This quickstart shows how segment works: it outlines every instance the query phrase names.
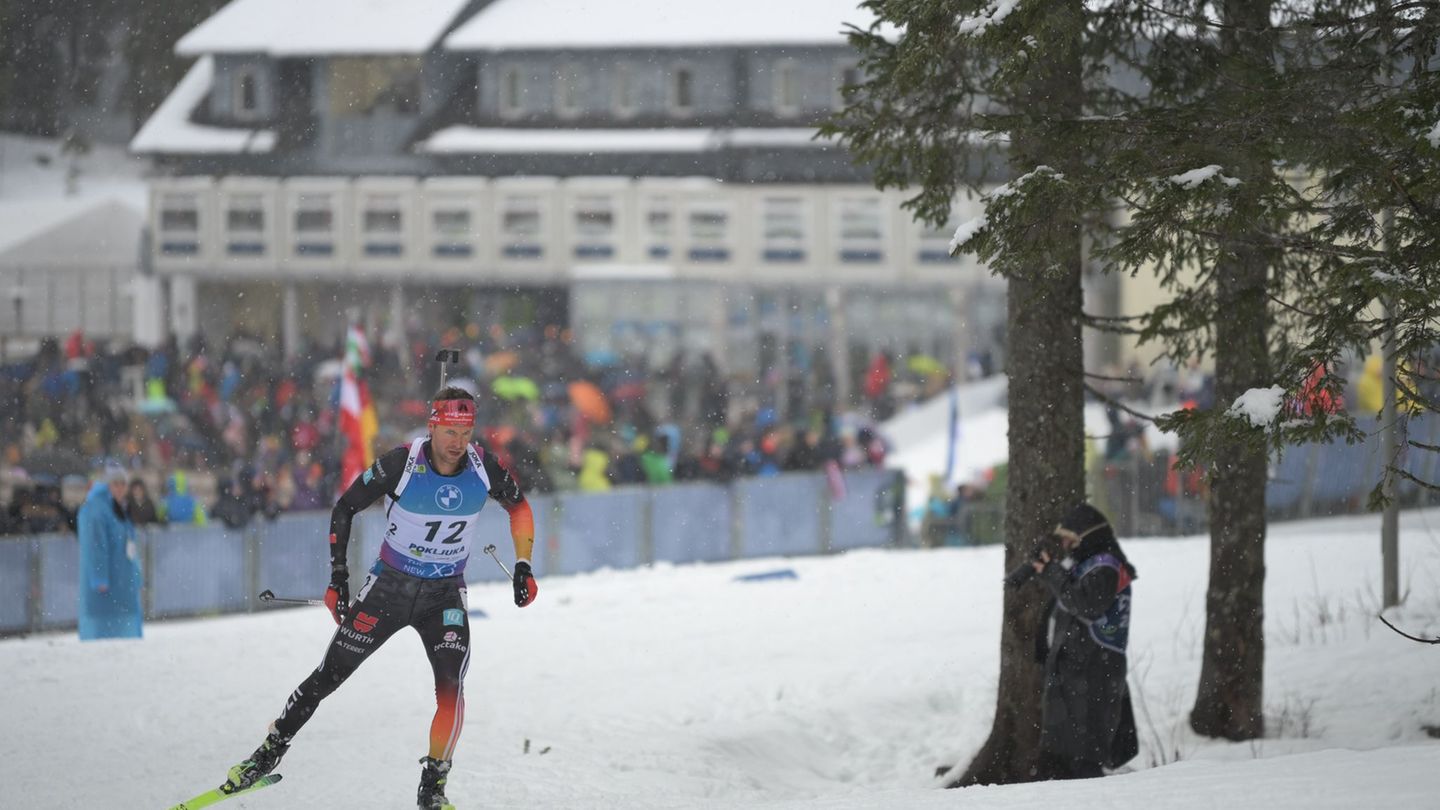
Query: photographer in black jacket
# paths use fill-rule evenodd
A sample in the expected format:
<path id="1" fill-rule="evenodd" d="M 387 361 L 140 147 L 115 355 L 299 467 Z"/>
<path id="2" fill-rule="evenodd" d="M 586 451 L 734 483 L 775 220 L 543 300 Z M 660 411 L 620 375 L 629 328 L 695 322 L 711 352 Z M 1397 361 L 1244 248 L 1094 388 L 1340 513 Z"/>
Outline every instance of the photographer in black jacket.
<path id="1" fill-rule="evenodd" d="M 1080 504 L 1064 517 L 1051 535 L 1038 543 L 1032 561 L 1008 575 L 1005 583 L 1014 588 L 1035 577 L 1054 595 L 1051 609 L 1047 610 L 1048 648 L 1037 650 L 1045 667 L 1039 778 L 1060 779 L 1102 776 L 1104 768 L 1117 768 L 1138 754 L 1138 742 L 1127 684 L 1127 643 L 1134 567 L 1128 562 L 1106 517 L 1090 504 Z M 1042 627 L 1042 646 L 1047 635 Z"/>

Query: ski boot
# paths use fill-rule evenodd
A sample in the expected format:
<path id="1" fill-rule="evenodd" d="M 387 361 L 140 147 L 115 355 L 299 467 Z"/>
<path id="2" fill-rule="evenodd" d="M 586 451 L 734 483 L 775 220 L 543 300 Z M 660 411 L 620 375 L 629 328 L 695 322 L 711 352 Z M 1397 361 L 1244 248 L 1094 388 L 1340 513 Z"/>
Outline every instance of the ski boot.
<path id="1" fill-rule="evenodd" d="M 289 747 L 289 740 L 281 738 L 272 726 L 265 739 L 249 758 L 229 770 L 226 783 L 221 787 L 226 793 L 233 793 L 250 787 L 275 768 Z"/>
<path id="2" fill-rule="evenodd" d="M 421 759 L 422 770 L 419 788 L 417 794 L 417 807 L 421 810 L 454 810 L 454 806 L 450 804 L 444 794 L 444 789 L 451 766 L 451 761 L 439 760 L 427 756 Z"/>

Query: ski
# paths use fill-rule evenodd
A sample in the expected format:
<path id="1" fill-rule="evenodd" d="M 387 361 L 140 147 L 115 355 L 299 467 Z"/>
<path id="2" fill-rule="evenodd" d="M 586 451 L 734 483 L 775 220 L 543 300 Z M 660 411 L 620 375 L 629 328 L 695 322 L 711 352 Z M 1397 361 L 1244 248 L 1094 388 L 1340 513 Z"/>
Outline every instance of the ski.
<path id="1" fill-rule="evenodd" d="M 250 793 L 279 782 L 283 777 L 279 774 L 270 774 L 260 778 L 256 783 L 245 789 L 231 792 L 227 792 L 223 786 L 206 792 L 173 806 L 168 810 L 199 810 L 233 797 Z"/>

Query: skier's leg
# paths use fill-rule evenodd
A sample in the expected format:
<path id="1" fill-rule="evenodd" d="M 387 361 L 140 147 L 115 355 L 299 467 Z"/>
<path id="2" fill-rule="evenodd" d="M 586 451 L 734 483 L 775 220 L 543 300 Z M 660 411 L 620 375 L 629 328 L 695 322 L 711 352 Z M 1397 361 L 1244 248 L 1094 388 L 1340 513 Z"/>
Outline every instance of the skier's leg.
<path id="1" fill-rule="evenodd" d="M 450 589 L 444 597 L 417 619 L 415 626 L 425 647 L 434 675 L 437 709 L 431 726 L 429 756 L 435 760 L 446 761 L 451 759 L 463 725 L 464 707 L 463 682 L 469 659 L 470 632 L 463 587 Z"/>
<path id="2" fill-rule="evenodd" d="M 411 600 L 403 591 L 403 577 L 372 573 L 360 590 L 342 625 L 338 627 L 319 667 L 294 690 L 273 726 L 275 732 L 287 743 L 309 719 L 323 699 L 332 693 L 377 649 L 392 635 L 407 624 Z"/>
<path id="3" fill-rule="evenodd" d="M 351 608 L 345 623 L 338 628 L 319 667 L 292 693 L 281 714 L 271 725 L 266 738 L 250 757 L 230 769 L 227 778 L 226 792 L 245 789 L 273 770 L 287 751 L 293 737 L 314 712 L 321 700 L 330 694 L 377 648 L 405 623 L 383 610 L 384 602 L 372 595 L 367 600 L 363 595 Z"/>

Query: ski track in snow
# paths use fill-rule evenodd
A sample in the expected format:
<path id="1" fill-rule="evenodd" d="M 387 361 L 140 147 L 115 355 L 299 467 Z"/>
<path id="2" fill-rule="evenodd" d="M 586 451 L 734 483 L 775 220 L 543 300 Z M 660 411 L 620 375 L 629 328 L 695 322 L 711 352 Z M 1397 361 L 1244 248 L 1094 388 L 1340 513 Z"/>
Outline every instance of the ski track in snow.
<path id="1" fill-rule="evenodd" d="M 1250 744 L 1198 739 L 1185 725 L 1198 679 L 1208 555 L 1206 539 L 1123 541 L 1139 571 L 1131 645 L 1131 682 L 1150 712 L 1135 704 L 1143 749 L 1128 773 L 1094 781 L 937 790 L 931 774 L 937 765 L 966 762 L 988 735 L 995 696 L 1002 566 L 1000 548 L 852 552 L 841 556 L 612 571 L 544 580 L 539 601 L 522 611 L 512 607 L 509 585 L 472 586 L 469 603 L 491 617 L 474 620 L 466 718 L 448 793 L 459 808 L 916 808 L 964 806 L 983 808 L 1281 808 L 1436 807 L 1440 793 L 1440 745 L 1420 728 L 1440 721 L 1440 649 L 1403 640 L 1374 620 L 1379 588 L 1378 516 L 1272 526 L 1267 551 L 1265 699 L 1272 737 Z M 251 752 L 291 691 L 317 663 L 334 627 L 325 611 L 305 608 L 252 615 L 148 625 L 144 641 L 81 644 L 68 634 L 1 641 L 0 807 L 164 808 L 221 782 L 227 768 Z M 390 808 L 412 806 L 433 707 L 431 674 L 415 635 L 401 632 L 318 710 L 281 764 L 282 785 L 225 803 L 227 810 L 303 807 Z M 1402 515 L 1402 586 L 1409 600 L 1389 617 L 1413 634 L 1440 635 L 1440 510 Z M 734 575 L 792 567 L 799 579 L 736 584 Z"/>

